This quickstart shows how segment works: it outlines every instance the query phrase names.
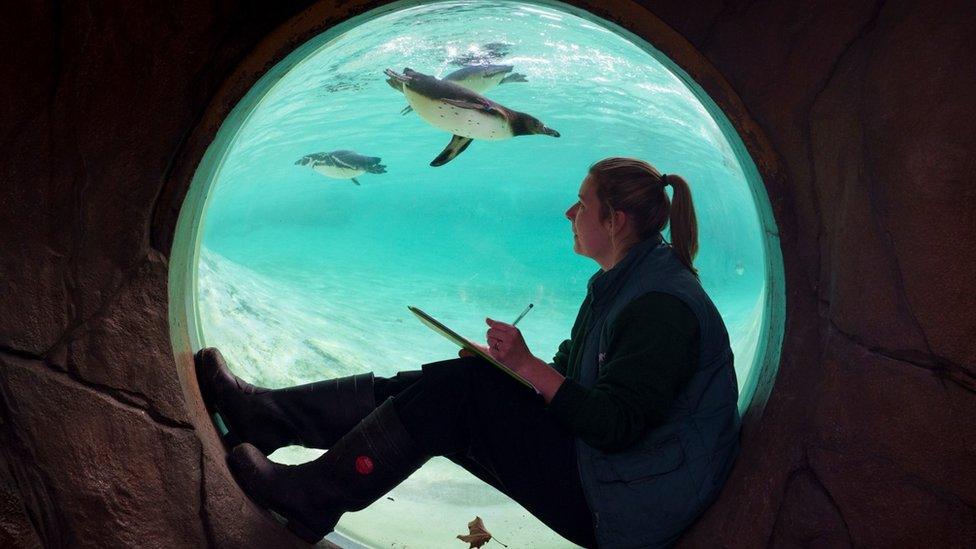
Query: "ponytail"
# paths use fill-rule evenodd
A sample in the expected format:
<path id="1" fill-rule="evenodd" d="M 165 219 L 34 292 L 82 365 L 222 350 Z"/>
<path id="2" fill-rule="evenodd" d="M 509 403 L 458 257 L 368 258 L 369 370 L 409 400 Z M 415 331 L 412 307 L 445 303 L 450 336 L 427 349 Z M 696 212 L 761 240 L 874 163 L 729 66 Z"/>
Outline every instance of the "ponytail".
<path id="1" fill-rule="evenodd" d="M 693 262 L 698 250 L 698 234 L 697 221 L 689 185 L 685 179 L 677 175 L 664 175 L 648 163 L 640 159 L 616 157 L 599 161 L 590 166 L 589 175 L 596 185 L 596 194 L 602 205 L 601 220 L 615 211 L 621 211 L 629 215 L 633 223 L 635 236 L 641 240 L 661 231 L 670 223 L 672 247 L 678 259 L 694 274 L 698 274 Z M 673 200 L 669 198 L 664 189 L 669 184 L 673 189 Z"/>
<path id="2" fill-rule="evenodd" d="M 679 260 L 690 270 L 697 275 L 697 271 L 693 265 L 693 261 L 698 251 L 698 231 L 696 214 L 689 186 L 686 180 L 679 175 L 666 175 L 665 184 L 671 186 L 673 190 L 673 196 L 670 207 L 670 227 L 672 246 Z"/>

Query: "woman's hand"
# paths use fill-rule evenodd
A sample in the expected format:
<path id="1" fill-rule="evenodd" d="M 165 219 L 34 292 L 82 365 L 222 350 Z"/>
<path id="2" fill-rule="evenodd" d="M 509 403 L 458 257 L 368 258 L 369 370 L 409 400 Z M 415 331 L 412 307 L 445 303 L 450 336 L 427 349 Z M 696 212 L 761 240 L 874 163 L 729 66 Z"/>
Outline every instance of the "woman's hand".
<path id="1" fill-rule="evenodd" d="M 458 356 L 462 358 L 467 357 L 476 356 L 475 353 L 466 348 L 463 347 L 458 350 Z M 487 346 L 472 342 L 469 343 L 474 346 L 486 354 L 490 354 L 490 350 Z"/>
<path id="2" fill-rule="evenodd" d="M 532 355 L 527 346 L 519 329 L 512 325 L 486 318 L 489 328 L 486 335 L 486 339 L 489 345 L 487 350 L 488 354 L 514 371 L 532 386 L 536 393 L 542 396 L 546 403 L 550 402 L 565 379 L 563 375 L 558 372 L 542 360 Z"/>
<path id="3" fill-rule="evenodd" d="M 518 372 L 527 368 L 536 358 L 529 350 L 519 329 L 512 325 L 486 318 L 486 322 L 489 327 L 485 338 L 488 343 L 488 353 L 497 360 Z"/>

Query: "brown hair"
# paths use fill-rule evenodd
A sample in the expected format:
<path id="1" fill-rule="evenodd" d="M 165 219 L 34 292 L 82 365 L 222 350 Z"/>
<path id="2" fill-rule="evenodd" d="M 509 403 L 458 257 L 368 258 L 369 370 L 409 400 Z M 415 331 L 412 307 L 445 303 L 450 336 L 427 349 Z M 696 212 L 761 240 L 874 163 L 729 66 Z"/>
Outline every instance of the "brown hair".
<path id="1" fill-rule="evenodd" d="M 697 275 L 693 260 L 698 250 L 698 233 L 696 216 L 688 183 L 680 176 L 669 174 L 664 179 L 658 170 L 643 160 L 623 157 L 611 157 L 596 162 L 589 168 L 589 176 L 595 185 L 596 195 L 602 205 L 600 219 L 606 219 L 612 212 L 619 211 L 629 215 L 634 225 L 636 236 L 641 240 L 663 230 L 670 221 L 672 246 L 679 260 L 690 270 Z M 673 187 L 673 201 L 669 198 L 664 188 L 667 184 Z"/>

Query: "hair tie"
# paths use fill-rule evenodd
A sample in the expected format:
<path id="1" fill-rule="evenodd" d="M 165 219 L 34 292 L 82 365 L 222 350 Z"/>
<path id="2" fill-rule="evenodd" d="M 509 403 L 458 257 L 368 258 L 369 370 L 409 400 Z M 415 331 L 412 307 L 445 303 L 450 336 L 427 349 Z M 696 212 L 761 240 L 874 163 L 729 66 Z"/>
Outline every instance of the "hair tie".
<path id="1" fill-rule="evenodd" d="M 669 183 L 668 183 L 667 179 L 668 175 L 662 173 L 660 177 L 662 184 L 662 188 L 668 186 Z"/>

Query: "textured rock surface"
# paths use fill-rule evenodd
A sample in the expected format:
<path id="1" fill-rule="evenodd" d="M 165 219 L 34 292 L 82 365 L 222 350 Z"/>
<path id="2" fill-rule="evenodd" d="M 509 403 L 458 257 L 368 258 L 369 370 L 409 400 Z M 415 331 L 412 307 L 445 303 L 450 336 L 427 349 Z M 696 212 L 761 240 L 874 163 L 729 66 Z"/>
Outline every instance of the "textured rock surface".
<path id="1" fill-rule="evenodd" d="M 201 446 L 193 430 L 158 425 L 146 412 L 87 387 L 37 361 L 7 358 L 1 360 L 0 385 L 5 411 L 4 448 L 16 451 L 19 459 L 14 465 L 21 495 L 30 508 L 41 501 L 46 506 L 38 527 L 47 546 L 130 547 L 147 545 L 178 547 L 200 546 L 207 543 L 200 519 L 200 483 Z M 161 502 L 166 502 L 166 512 L 160 512 Z"/>
<path id="2" fill-rule="evenodd" d="M 165 349 L 170 343 L 167 333 L 158 329 L 167 322 L 167 311 L 158 305 L 167 301 L 166 279 L 167 275 L 167 261 L 157 252 L 151 251 L 142 263 L 135 266 L 126 276 L 117 293 L 91 319 L 74 330 L 64 341 L 64 348 L 56 347 L 48 356 L 66 359 L 59 367 L 88 382 L 102 386 L 118 398 L 131 401 L 154 414 L 160 422 L 189 426 L 187 409 L 171 355 L 146 353 L 133 361 L 133 349 Z"/>
<path id="3" fill-rule="evenodd" d="M 0 547 L 13 547 L 29 549 L 41 548 L 42 544 L 27 515 L 15 481 L 11 478 L 4 478 L 0 485 Z"/>
<path id="4" fill-rule="evenodd" d="M 720 499 L 684 538 L 684 546 L 975 546 L 976 537 L 976 293 L 976 190 L 973 145 L 976 140 L 976 76 L 968 49 L 976 42 L 976 7 L 968 0 L 757 2 L 744 0 L 638 1 L 689 42 L 674 42 L 663 33 L 646 38 L 677 58 L 728 113 L 737 101 L 752 119 L 734 117 L 765 179 L 779 226 L 787 277 L 788 321 L 782 364 L 764 415 L 746 434 L 743 453 Z M 219 444 L 206 422 L 183 355 L 174 358 L 168 337 L 166 279 L 173 226 L 195 165 L 223 116 L 265 69 L 329 20 L 380 2 L 344 2 L 313 8 L 312 23 L 290 22 L 262 44 L 264 36 L 312 3 L 302 0 L 257 4 L 233 0 L 222 3 L 0 3 L 0 95 L 0 239 L 0 546 L 288 546 L 297 543 L 240 493 L 227 474 Z M 635 29 L 632 11 L 600 12 Z M 577 2 L 598 11 L 613 3 Z"/>
<path id="5" fill-rule="evenodd" d="M 968 182 L 974 170 L 972 143 L 976 110 L 976 81 L 960 44 L 973 41 L 976 10 L 970 2 L 883 2 L 743 3 L 719 15 L 709 34 L 694 42 L 728 79 L 775 146 L 788 178 L 787 196 L 772 198 L 782 232 L 787 271 L 789 320 L 778 381 L 759 427 L 749 435 L 743 454 L 721 499 L 684 539 L 684 545 L 752 546 L 767 541 L 778 546 L 964 546 L 976 543 L 973 522 L 976 517 L 976 434 L 969 421 L 976 405 L 976 359 L 971 352 L 976 328 L 971 280 L 976 272 L 976 193 Z"/>
<path id="6" fill-rule="evenodd" d="M 843 547 L 851 545 L 851 538 L 843 518 L 831 497 L 819 480 L 809 469 L 800 469 L 789 478 L 784 488 L 783 500 L 779 511 L 770 545 L 780 547 Z"/>

